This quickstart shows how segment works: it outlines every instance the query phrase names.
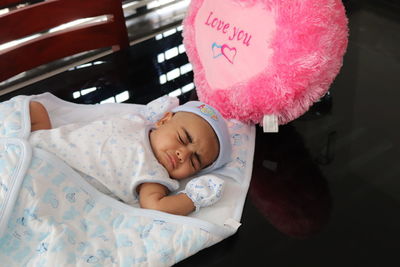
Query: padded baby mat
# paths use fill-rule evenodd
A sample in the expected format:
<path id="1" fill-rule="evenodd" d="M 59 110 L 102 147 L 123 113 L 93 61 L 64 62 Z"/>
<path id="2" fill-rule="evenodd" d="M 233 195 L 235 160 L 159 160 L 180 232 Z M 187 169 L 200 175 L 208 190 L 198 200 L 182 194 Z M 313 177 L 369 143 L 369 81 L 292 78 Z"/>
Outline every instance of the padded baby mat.
<path id="1" fill-rule="evenodd" d="M 92 121 L 106 116 L 136 112 L 152 122 L 157 121 L 163 113 L 178 105 L 178 99 L 166 96 L 157 99 L 146 105 L 126 104 L 109 104 L 87 105 L 70 103 L 62 100 L 48 93 L 35 96 L 19 96 L 0 104 L 0 115 L 2 122 L 0 126 L 0 157 L 0 261 L 8 266 L 169 266 L 205 248 L 217 243 L 235 233 L 239 227 L 243 208 L 251 177 L 255 136 L 255 128 L 235 120 L 229 120 L 228 124 L 233 150 L 231 163 L 212 173 L 225 180 L 225 189 L 222 199 L 214 205 L 187 216 L 178 216 L 152 210 L 142 209 L 137 206 L 129 206 L 98 191 L 62 160 L 48 152 L 31 146 L 28 141 L 30 132 L 29 101 L 33 99 L 42 103 L 49 112 L 53 127 L 75 122 Z M 189 177 L 179 185 L 184 189 Z"/>

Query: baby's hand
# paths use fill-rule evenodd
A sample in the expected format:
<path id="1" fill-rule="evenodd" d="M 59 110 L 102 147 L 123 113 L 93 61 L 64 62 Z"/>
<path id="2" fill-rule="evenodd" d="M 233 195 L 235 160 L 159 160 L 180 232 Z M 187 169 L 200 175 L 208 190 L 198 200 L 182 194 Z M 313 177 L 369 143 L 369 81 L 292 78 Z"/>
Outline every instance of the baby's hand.
<path id="1" fill-rule="evenodd" d="M 221 179 L 213 175 L 203 175 L 199 177 L 192 180 L 187 184 L 185 190 L 181 193 L 185 193 L 193 202 L 196 208 L 196 213 L 201 207 L 205 207 L 210 206 L 214 204 L 221 198 L 222 194 L 224 181 Z"/>
<path id="2" fill-rule="evenodd" d="M 50 119 L 48 113 L 46 109 L 40 102 L 32 101 L 29 104 L 30 117 L 31 121 L 31 132 L 38 130 L 49 129 L 51 129 L 51 124 Z"/>

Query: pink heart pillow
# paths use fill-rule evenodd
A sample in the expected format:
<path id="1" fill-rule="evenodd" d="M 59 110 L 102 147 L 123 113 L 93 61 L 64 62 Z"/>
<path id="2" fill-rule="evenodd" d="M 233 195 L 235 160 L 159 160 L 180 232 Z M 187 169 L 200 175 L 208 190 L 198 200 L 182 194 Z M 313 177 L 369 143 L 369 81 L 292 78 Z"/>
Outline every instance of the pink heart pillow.
<path id="1" fill-rule="evenodd" d="M 235 118 L 244 122 L 259 123 L 265 115 L 276 115 L 279 124 L 284 124 L 303 114 L 314 102 L 324 95 L 341 68 L 343 56 L 347 47 L 348 27 L 344 8 L 341 0 L 294 0 L 290 1 L 272 0 L 192 0 L 183 24 L 184 42 L 189 59 L 193 66 L 195 82 L 199 99 L 216 107 L 227 118 Z"/>

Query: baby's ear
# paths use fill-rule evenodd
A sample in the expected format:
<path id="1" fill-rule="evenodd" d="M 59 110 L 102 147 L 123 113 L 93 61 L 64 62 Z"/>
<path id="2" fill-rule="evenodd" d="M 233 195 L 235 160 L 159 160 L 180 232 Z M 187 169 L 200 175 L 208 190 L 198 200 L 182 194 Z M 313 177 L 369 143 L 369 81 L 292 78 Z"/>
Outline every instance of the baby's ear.
<path id="1" fill-rule="evenodd" d="M 158 120 L 155 124 L 157 128 L 159 127 L 168 121 L 173 117 L 174 113 L 170 112 L 166 112 L 161 119 Z"/>

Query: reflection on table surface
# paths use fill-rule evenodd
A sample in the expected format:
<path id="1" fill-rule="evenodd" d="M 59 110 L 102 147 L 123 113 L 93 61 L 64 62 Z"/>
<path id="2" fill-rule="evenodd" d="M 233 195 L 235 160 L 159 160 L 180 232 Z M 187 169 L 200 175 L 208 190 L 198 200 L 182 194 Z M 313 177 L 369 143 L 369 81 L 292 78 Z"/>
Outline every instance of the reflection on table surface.
<path id="1" fill-rule="evenodd" d="M 242 226 L 235 235 L 181 262 L 178 266 L 327 266 L 383 266 L 397 262 L 397 253 L 400 219 L 399 212 L 400 204 L 399 123 L 399 115 L 400 53 L 398 49 L 400 42 L 400 9 L 395 1 L 345 1 L 350 23 L 350 41 L 343 68 L 326 96 L 312 107 L 305 115 L 280 129 L 278 134 L 265 134 L 257 127 L 256 147 L 252 180 L 242 217 Z M 154 38 L 133 46 L 128 50 L 119 52 L 75 68 L 29 86 L 11 94 L 0 96 L 1 101 L 18 94 L 36 94 L 48 91 L 66 100 L 79 103 L 121 102 L 145 104 L 153 99 L 166 94 L 176 95 L 183 101 L 196 98 L 191 67 L 181 45 L 182 38 L 180 31 L 159 40 Z"/>

